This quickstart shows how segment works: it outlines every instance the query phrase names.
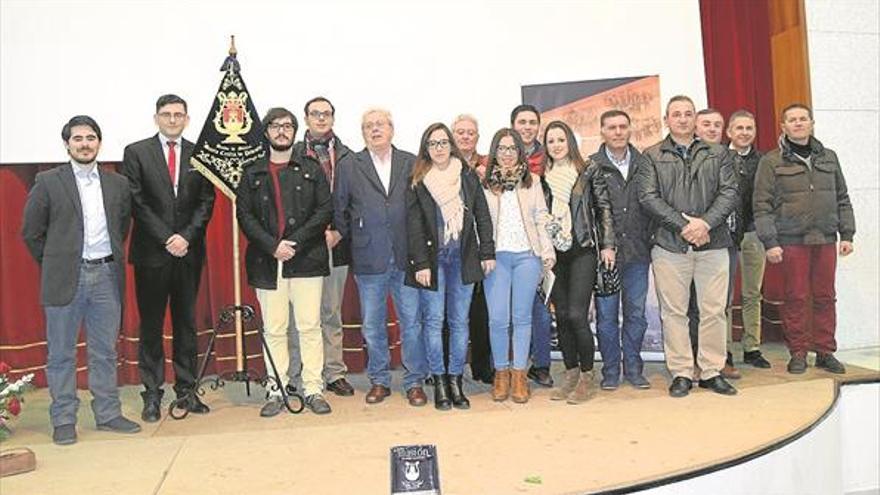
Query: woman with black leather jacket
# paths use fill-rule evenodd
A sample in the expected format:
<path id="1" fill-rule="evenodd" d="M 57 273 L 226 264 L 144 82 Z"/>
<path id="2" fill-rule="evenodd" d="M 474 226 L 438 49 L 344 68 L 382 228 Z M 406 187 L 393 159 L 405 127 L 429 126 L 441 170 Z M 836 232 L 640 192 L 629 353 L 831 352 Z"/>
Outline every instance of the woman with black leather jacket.
<path id="1" fill-rule="evenodd" d="M 614 238 L 611 205 L 604 179 L 597 172 L 598 166 L 584 161 L 580 154 L 576 140 L 570 127 L 562 121 L 552 121 L 544 132 L 544 145 L 547 153 L 545 173 L 541 180 L 551 218 L 546 225 L 556 252 L 557 262 L 553 270 L 556 279 L 550 296 L 555 308 L 558 335 L 566 371 L 561 385 L 551 395 L 552 400 L 566 400 L 573 405 L 587 400 L 593 376 L 594 339 L 588 323 L 588 314 L 597 268 L 598 257 L 608 267 L 612 267 L 615 261 Z"/>

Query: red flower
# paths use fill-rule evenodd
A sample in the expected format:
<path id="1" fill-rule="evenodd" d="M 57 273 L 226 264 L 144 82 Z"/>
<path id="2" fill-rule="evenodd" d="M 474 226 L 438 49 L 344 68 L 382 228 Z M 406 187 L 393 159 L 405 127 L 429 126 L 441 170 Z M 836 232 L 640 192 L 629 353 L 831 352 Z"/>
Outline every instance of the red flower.
<path id="1" fill-rule="evenodd" d="M 8 411 L 14 416 L 18 416 L 21 411 L 21 404 L 18 398 L 14 397 L 11 397 L 8 402 Z"/>
<path id="2" fill-rule="evenodd" d="M 9 372 L 11 370 L 10 366 L 6 363 L 4 362 L 0 362 L 0 374 L 4 374 Z"/>

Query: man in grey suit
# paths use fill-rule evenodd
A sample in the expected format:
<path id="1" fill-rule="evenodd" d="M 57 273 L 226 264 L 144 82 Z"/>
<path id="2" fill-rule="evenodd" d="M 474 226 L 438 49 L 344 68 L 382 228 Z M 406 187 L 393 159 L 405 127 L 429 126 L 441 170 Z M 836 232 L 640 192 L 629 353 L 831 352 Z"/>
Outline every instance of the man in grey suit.
<path id="1" fill-rule="evenodd" d="M 45 309 L 48 356 L 46 372 L 51 396 L 50 417 L 54 428 L 53 441 L 60 445 L 76 443 L 76 416 L 79 403 L 76 391 L 76 348 L 80 325 L 85 323 L 88 358 L 88 383 L 93 396 L 92 407 L 98 429 L 123 433 L 137 433 L 141 426 L 122 416 L 117 384 L 117 345 L 125 278 L 124 240 L 129 227 L 131 204 L 128 182 L 122 175 L 100 170 L 96 161 L 102 134 L 98 125 L 90 116 L 74 116 L 62 129 L 62 137 L 72 162 L 38 174 L 25 204 L 22 236 L 29 250 L 41 267 L 41 301 Z"/>
<path id="2" fill-rule="evenodd" d="M 404 368 L 403 386 L 410 405 L 423 406 L 428 401 L 422 386 L 427 370 L 424 340 L 419 316 L 418 289 L 404 285 L 407 251 L 405 190 L 409 186 L 415 157 L 410 153 L 399 150 L 391 144 L 394 128 L 391 113 L 383 109 L 370 109 L 362 115 L 362 132 L 366 145 L 365 149 L 340 162 L 334 197 L 334 224 L 343 240 L 351 240 L 351 268 L 358 286 L 362 318 L 362 332 L 367 344 L 368 358 L 367 374 L 372 384 L 365 401 L 370 404 L 381 402 L 390 394 L 390 381 L 386 299 L 391 293 L 400 325 Z"/>

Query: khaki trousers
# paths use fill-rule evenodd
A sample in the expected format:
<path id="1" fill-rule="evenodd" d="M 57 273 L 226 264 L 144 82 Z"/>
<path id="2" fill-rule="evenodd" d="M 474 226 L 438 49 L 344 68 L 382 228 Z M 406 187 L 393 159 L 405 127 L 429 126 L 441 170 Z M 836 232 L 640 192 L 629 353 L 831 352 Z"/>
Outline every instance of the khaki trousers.
<path id="1" fill-rule="evenodd" d="M 688 326 L 687 313 L 691 282 L 695 284 L 700 317 L 698 337 L 697 364 L 701 370 L 701 379 L 708 380 L 719 374 L 725 363 L 726 355 L 726 308 L 728 288 L 729 259 L 727 249 L 718 249 L 703 251 L 694 251 L 689 249 L 687 253 L 673 253 L 656 246 L 652 250 L 652 263 L 656 289 L 661 312 L 665 356 L 668 369 L 673 378 L 680 377 L 691 379 L 694 374 L 694 363 Z"/>
<path id="2" fill-rule="evenodd" d="M 765 249 L 755 231 L 745 233 L 741 246 L 739 257 L 742 282 L 741 291 L 741 303 L 743 330 L 741 341 L 743 352 L 749 352 L 759 350 L 761 339 L 761 323 L 762 285 L 765 267 Z M 728 320 L 729 329 L 731 326 L 731 319 L 729 315 Z"/>
<path id="3" fill-rule="evenodd" d="M 323 343 L 320 320 L 320 312 L 323 281 L 323 277 L 289 278 L 282 278 L 282 264 L 278 262 L 277 286 L 275 290 L 256 289 L 256 295 L 261 308 L 265 337 L 279 376 L 284 381 L 288 372 L 289 362 L 288 339 L 288 325 L 291 312 L 299 333 L 299 346 L 301 355 L 303 388 L 306 396 L 321 393 L 323 386 L 321 375 L 323 364 Z M 267 356 L 264 352 L 267 372 L 271 374 L 271 367 Z M 270 389 L 270 395 L 280 395 L 280 390 Z"/>
<path id="4" fill-rule="evenodd" d="M 343 324 L 341 311 L 345 284 L 348 273 L 348 266 L 342 266 L 334 267 L 331 260 L 330 274 L 324 278 L 321 301 L 321 324 L 323 336 L 323 350 L 324 354 L 323 377 L 325 383 L 329 384 L 346 377 L 347 369 L 343 357 Z M 290 364 L 288 372 L 291 382 L 296 386 L 300 380 L 301 362 L 298 333 L 296 323 L 292 318 L 289 327 L 290 337 L 289 342 Z"/>

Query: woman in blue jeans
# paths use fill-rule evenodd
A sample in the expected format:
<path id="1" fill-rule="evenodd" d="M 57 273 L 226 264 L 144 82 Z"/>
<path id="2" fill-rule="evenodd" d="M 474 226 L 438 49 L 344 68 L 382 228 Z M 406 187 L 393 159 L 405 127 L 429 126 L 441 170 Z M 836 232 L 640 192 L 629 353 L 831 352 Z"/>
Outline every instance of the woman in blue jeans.
<path id="1" fill-rule="evenodd" d="M 408 264 L 405 284 L 419 289 L 428 365 L 433 376 L 435 408 L 448 411 L 452 406 L 466 410 L 470 404 L 462 389 L 462 375 L 467 353 L 469 330 L 468 319 L 474 284 L 495 267 L 491 220 L 478 176 L 465 162 L 453 140 L 451 131 L 441 122 L 429 126 L 422 135 L 419 153 L 412 172 L 411 186 L 406 190 L 408 238 Z M 448 369 L 445 365 L 442 332 L 444 313 L 449 327 Z"/>
<path id="2" fill-rule="evenodd" d="M 570 127 L 562 121 L 553 121 L 547 125 L 544 135 L 544 146 L 547 153 L 546 168 L 542 183 L 551 218 L 547 225 L 556 252 L 557 262 L 553 270 L 556 277 L 551 296 L 555 309 L 559 340 L 565 367 L 563 382 L 550 397 L 554 400 L 566 400 L 573 405 L 587 400 L 593 375 L 595 345 L 588 321 L 588 314 L 597 267 L 597 252 L 606 266 L 613 266 L 615 258 L 612 212 L 606 184 L 598 165 L 585 163 L 579 152 L 576 140 Z"/>
<path id="3" fill-rule="evenodd" d="M 490 154 L 484 181 L 484 192 L 493 223 L 496 254 L 496 268 L 484 281 L 489 318 L 491 348 L 496 370 L 493 391 L 493 400 L 504 401 L 509 395 L 514 402 L 523 403 L 528 401 L 529 391 L 526 377 L 532 328 L 532 309 L 536 290 L 544 270 L 551 270 L 555 262 L 555 253 L 545 226 L 549 216 L 538 176 L 529 172 L 523 143 L 518 133 L 508 128 L 503 128 L 494 135 L 490 148 Z M 509 359 L 511 338 L 509 331 L 512 322 L 513 363 Z"/>

